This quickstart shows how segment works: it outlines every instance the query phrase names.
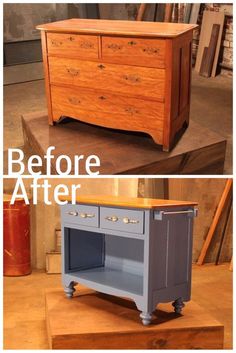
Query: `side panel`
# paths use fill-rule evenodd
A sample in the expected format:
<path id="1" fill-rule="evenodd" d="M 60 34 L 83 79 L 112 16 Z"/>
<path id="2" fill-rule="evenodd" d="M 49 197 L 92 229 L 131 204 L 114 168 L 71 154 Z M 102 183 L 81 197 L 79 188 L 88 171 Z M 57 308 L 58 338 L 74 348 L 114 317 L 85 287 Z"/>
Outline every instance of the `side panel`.
<path id="1" fill-rule="evenodd" d="M 193 212 L 189 214 L 187 213 L 167 214 L 163 215 L 162 219 L 158 220 L 152 220 L 152 231 L 150 235 L 152 245 L 150 255 L 151 276 L 150 283 L 150 293 L 152 293 L 153 303 L 166 302 L 177 299 L 179 297 L 183 297 L 184 300 L 189 300 L 191 291 L 191 279 L 192 257 L 192 236 Z M 186 211 L 186 208 L 179 209 L 179 208 L 172 211 Z"/>

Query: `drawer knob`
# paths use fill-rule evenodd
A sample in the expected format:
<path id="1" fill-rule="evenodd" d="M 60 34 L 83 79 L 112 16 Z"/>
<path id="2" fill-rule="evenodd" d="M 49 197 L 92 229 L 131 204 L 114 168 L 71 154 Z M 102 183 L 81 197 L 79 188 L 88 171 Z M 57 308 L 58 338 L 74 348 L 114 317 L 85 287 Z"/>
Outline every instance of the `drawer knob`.
<path id="1" fill-rule="evenodd" d="M 95 214 L 94 214 L 81 213 L 78 215 L 82 218 L 91 218 L 95 217 Z"/>
<path id="2" fill-rule="evenodd" d="M 109 221 L 116 222 L 118 221 L 118 217 L 116 216 L 107 216 L 105 219 Z"/>
<path id="3" fill-rule="evenodd" d="M 78 212 L 74 211 L 70 211 L 69 210 L 68 215 L 73 216 L 78 216 Z"/>
<path id="4" fill-rule="evenodd" d="M 133 41 L 129 41 L 128 44 L 128 45 L 132 45 L 131 46 L 138 44 L 137 43 Z"/>
<path id="5" fill-rule="evenodd" d="M 105 100 L 107 98 L 104 96 L 99 96 L 98 98 L 101 100 Z"/>
<path id="6" fill-rule="evenodd" d="M 123 222 L 126 224 L 130 224 L 128 223 L 133 224 L 137 224 L 140 222 L 137 220 L 129 219 L 128 217 L 124 217 L 123 220 Z"/>
<path id="7" fill-rule="evenodd" d="M 99 63 L 98 68 L 103 69 L 106 67 L 102 64 L 100 64 Z"/>

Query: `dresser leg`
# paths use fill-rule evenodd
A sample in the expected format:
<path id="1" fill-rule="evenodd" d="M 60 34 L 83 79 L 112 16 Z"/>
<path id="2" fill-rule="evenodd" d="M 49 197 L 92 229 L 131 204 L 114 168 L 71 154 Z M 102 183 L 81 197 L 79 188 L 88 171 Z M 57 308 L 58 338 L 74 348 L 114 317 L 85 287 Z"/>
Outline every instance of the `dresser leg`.
<path id="1" fill-rule="evenodd" d="M 152 313 L 150 312 L 143 312 L 145 311 L 141 312 L 140 317 L 142 320 L 143 325 L 147 326 L 148 325 L 151 323 L 152 315 Z"/>
<path id="2" fill-rule="evenodd" d="M 75 293 L 75 288 L 73 287 L 77 284 L 75 282 L 71 282 L 69 285 L 64 287 L 64 291 L 65 291 L 67 299 L 68 298 L 72 298 L 73 296 L 74 291 Z"/>
<path id="3" fill-rule="evenodd" d="M 182 310 L 185 305 L 183 302 L 182 298 L 179 298 L 175 300 L 172 304 L 172 305 L 174 308 L 175 313 L 180 314 Z"/>

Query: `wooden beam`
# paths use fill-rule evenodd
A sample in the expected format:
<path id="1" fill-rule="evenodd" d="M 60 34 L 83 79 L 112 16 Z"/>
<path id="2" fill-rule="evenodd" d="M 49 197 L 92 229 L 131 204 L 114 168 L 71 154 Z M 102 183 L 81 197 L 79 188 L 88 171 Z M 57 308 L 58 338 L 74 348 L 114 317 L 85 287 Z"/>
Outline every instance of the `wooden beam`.
<path id="1" fill-rule="evenodd" d="M 139 8 L 138 11 L 136 18 L 136 21 L 142 21 L 145 11 L 147 7 L 147 3 L 141 3 Z"/>
<path id="2" fill-rule="evenodd" d="M 218 224 L 220 217 L 224 208 L 225 204 L 226 201 L 232 186 L 232 179 L 228 179 L 227 181 L 223 192 L 219 203 L 215 214 L 211 225 L 204 243 L 199 257 L 197 263 L 198 265 L 202 265 L 204 261 L 205 257 L 210 245 L 212 239 L 216 228 Z"/>
<path id="3" fill-rule="evenodd" d="M 173 4 L 169 3 L 170 4 L 166 4 L 165 9 L 165 13 L 164 22 L 173 22 L 171 21 L 172 19 L 172 14 L 173 8 Z"/>

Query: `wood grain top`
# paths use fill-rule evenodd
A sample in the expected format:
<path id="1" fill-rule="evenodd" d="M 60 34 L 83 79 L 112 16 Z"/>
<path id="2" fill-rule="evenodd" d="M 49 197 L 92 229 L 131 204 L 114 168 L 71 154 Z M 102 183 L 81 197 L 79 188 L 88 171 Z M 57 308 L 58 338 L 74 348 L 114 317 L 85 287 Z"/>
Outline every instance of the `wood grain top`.
<path id="1" fill-rule="evenodd" d="M 35 28 L 42 30 L 53 32 L 94 34 L 115 35 L 135 36 L 156 37 L 176 37 L 184 33 L 192 30 L 199 26 L 192 24 L 173 23 L 138 21 L 131 21 L 109 20 L 80 19 L 79 19 L 76 18 L 39 25 Z"/>
<path id="2" fill-rule="evenodd" d="M 153 209 L 166 207 L 169 208 L 179 206 L 197 206 L 197 202 L 183 201 L 179 201 L 159 199 L 145 198 L 135 198 L 120 196 L 111 196 L 101 195 L 97 196 L 93 195 L 81 195 L 77 197 L 76 201 L 79 203 L 95 205 L 106 206 L 114 206 L 134 208 L 149 209 Z M 61 196 L 58 198 L 62 201 L 67 201 L 71 202 L 71 196 Z"/>

